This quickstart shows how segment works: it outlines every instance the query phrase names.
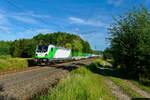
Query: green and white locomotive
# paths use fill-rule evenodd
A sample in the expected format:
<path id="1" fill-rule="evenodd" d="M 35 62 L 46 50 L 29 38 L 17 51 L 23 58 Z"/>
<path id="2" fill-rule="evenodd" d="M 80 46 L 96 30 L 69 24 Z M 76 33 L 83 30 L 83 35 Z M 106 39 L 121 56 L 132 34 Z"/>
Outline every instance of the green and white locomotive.
<path id="1" fill-rule="evenodd" d="M 38 45 L 36 49 L 36 53 L 34 59 L 35 57 L 35 63 L 38 64 L 48 64 L 52 61 L 57 60 L 65 60 L 78 59 L 90 57 L 93 55 L 86 53 L 75 52 L 74 50 L 74 52 L 69 49 L 63 48 L 64 47 L 59 47 L 52 45 Z"/>

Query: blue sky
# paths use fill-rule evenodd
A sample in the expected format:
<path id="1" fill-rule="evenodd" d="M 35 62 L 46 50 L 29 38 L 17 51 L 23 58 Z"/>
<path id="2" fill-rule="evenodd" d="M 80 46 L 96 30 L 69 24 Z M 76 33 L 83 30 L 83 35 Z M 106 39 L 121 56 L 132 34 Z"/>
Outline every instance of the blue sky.
<path id="1" fill-rule="evenodd" d="M 44 33 L 42 34 L 60 31 L 64 32 L 68 32 L 80 35 L 84 40 L 88 41 L 93 49 L 94 49 L 96 45 L 96 49 L 100 50 L 104 50 L 108 45 L 109 47 L 109 43 L 110 42 L 104 39 L 108 37 L 108 33 L 107 29 L 112 22 L 113 24 L 113 21 L 112 16 L 116 16 L 125 12 L 128 11 L 134 7 L 139 7 L 140 3 L 141 3 L 150 10 L 150 0 L 0 0 L 0 40 L 13 40 L 23 38 L 31 38 L 36 35 L 40 33 Z"/>

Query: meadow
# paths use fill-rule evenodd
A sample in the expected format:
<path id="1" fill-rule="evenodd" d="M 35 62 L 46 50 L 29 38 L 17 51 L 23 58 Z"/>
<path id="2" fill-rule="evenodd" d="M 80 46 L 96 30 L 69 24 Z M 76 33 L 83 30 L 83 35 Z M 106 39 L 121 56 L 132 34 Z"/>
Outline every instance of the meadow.
<path id="1" fill-rule="evenodd" d="M 13 70 L 13 69 L 24 68 L 28 67 L 29 64 L 28 63 L 29 58 L 13 58 L 10 56 L 4 56 L 0 57 L 0 71 Z"/>

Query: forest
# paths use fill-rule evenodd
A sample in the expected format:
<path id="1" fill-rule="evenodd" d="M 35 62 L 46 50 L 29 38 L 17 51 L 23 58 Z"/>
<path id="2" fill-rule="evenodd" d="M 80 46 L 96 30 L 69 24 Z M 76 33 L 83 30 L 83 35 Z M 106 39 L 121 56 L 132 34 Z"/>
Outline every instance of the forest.
<path id="1" fill-rule="evenodd" d="M 41 33 L 36 36 L 35 36 L 31 39 L 22 39 L 11 41 L 0 41 L 0 54 L 1 56 L 6 55 L 11 55 L 13 57 L 22 57 L 24 58 L 33 57 L 35 52 L 36 46 L 40 44 L 41 45 L 53 44 L 53 45 L 67 48 L 75 51 L 87 53 L 92 53 L 93 51 L 90 46 L 88 42 L 83 40 L 84 39 L 80 39 L 82 38 L 74 34 L 71 34 L 63 32 L 56 32 L 54 33 L 41 34 Z"/>

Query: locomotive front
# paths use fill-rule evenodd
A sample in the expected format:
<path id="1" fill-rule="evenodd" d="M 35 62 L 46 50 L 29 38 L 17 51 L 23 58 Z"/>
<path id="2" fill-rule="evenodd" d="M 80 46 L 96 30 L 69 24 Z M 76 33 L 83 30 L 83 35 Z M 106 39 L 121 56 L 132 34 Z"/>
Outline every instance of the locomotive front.
<path id="1" fill-rule="evenodd" d="M 38 64 L 45 64 L 49 62 L 48 54 L 50 49 L 50 46 L 48 45 L 38 45 L 36 49 L 35 58 L 35 63 Z"/>

